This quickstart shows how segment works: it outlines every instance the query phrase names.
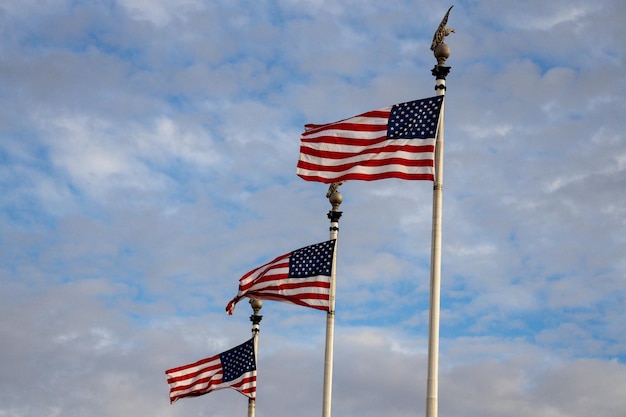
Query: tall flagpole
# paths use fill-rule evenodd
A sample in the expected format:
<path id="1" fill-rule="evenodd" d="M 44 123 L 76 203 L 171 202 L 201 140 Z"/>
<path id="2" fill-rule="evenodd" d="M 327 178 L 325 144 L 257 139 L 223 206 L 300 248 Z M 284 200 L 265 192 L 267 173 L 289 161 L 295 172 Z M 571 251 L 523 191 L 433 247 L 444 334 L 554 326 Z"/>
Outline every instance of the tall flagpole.
<path id="1" fill-rule="evenodd" d="M 329 293 L 329 310 L 327 314 L 326 327 L 326 339 L 324 368 L 323 403 L 322 417 L 331 417 L 332 387 L 334 336 L 335 306 L 336 272 L 336 256 L 333 256 L 331 275 L 331 285 Z M 328 198 L 332 208 L 328 213 L 328 217 L 330 221 L 330 239 L 337 239 L 339 227 L 338 228 L 339 220 L 342 214 L 339 207 L 342 202 L 342 196 L 337 188 L 344 182 L 337 182 L 330 185 L 326 197 Z M 335 255 L 336 255 L 338 245 L 336 241 L 335 246 Z"/>
<path id="2" fill-rule="evenodd" d="M 252 334 L 253 338 L 255 359 L 255 363 L 258 370 L 258 336 L 260 329 L 260 323 L 263 317 L 259 313 L 262 307 L 262 300 L 258 299 L 251 299 L 250 304 L 253 310 L 253 314 L 250 316 L 250 320 L 252 323 Z M 249 398 L 248 401 L 248 417 L 255 417 L 255 399 Z"/>
<path id="3" fill-rule="evenodd" d="M 440 300 L 442 224 L 443 159 L 444 145 L 444 100 L 441 106 L 441 114 L 437 131 L 435 155 L 435 175 L 433 191 L 433 201 L 431 253 L 430 290 L 428 368 L 426 402 L 426 417 L 438 417 L 438 378 L 439 344 Z M 433 68 L 432 73 L 436 79 L 435 86 L 436 96 L 444 96 L 446 89 L 446 78 L 451 68 L 444 65 L 450 54 L 450 49 L 444 42 L 444 38 L 455 30 L 445 28 L 451 6 L 434 35 L 431 47 L 438 64 Z"/>

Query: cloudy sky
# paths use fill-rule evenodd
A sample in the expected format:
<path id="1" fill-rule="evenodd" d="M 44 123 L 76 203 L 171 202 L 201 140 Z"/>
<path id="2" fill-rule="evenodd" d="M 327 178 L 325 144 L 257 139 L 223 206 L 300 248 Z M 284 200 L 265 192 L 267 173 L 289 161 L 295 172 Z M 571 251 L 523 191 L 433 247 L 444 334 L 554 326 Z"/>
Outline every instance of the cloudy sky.
<path id="1" fill-rule="evenodd" d="M 224 310 L 243 274 L 276 256 L 328 238 L 326 184 L 303 182 L 294 172 L 303 124 L 331 122 L 392 104 L 434 95 L 432 36 L 450 3 L 426 1 L 234 0 L 0 0 L 0 417 L 178 417 L 247 415 L 247 399 L 231 389 L 170 404 L 164 371 L 223 351 L 250 338 L 249 304 L 241 302 L 231 317 Z M 626 71 L 626 4 L 623 0 L 485 1 L 455 1 L 448 25 L 457 31 L 446 39 L 452 51 L 446 101 L 439 413 L 443 416 L 484 417 L 624 417 L 626 413 Z M 338 266 L 333 415 L 343 417 L 424 416 L 425 408 L 432 182 L 391 180 L 344 183 Z M 307 417 L 321 415 L 325 313 L 268 300 L 262 310 L 256 416 Z"/>

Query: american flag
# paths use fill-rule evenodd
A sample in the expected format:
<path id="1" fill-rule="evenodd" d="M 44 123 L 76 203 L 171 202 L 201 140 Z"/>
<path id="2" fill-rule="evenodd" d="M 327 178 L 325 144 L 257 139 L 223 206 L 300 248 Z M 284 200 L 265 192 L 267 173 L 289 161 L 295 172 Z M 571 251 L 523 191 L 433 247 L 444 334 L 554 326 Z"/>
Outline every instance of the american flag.
<path id="1" fill-rule="evenodd" d="M 170 402 L 173 403 L 179 399 L 185 397 L 199 396 L 218 389 L 231 388 L 236 390 L 248 397 L 254 399 L 256 391 L 256 367 L 254 347 L 254 338 L 229 350 L 209 358 L 203 359 L 191 364 L 182 366 L 165 371 L 170 389 Z"/>
<path id="2" fill-rule="evenodd" d="M 301 136 L 300 156 L 297 166 L 297 175 L 306 180 L 328 183 L 350 180 L 362 180 L 369 181 L 390 178 L 396 178 L 408 180 L 434 180 L 434 159 L 436 135 L 443 102 L 443 96 L 433 97 L 394 105 L 336 122 L 322 125 L 308 124 Z"/>
<path id="3" fill-rule="evenodd" d="M 238 294 L 226 306 L 227 314 L 232 314 L 236 303 L 244 297 L 255 299 L 276 300 L 327 311 L 329 307 L 330 280 L 336 239 L 308 246 L 278 257 L 272 261 L 261 266 L 245 274 L 240 280 Z"/>

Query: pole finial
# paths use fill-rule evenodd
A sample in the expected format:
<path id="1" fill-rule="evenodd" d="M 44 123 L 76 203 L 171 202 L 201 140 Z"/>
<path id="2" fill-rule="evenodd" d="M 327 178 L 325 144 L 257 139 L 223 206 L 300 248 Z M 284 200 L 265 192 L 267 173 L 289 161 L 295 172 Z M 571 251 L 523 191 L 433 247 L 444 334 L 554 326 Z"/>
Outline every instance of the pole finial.
<path id="1" fill-rule="evenodd" d="M 261 299 L 250 299 L 249 302 L 254 312 L 257 313 L 260 311 L 263 305 L 263 303 Z"/>
<path id="2" fill-rule="evenodd" d="M 253 324 L 252 332 L 259 332 L 259 325 L 261 321 L 263 316 L 259 314 L 263 304 L 262 300 L 258 299 L 250 299 L 249 302 L 254 313 L 250 316 L 250 320 Z"/>
<path id="3" fill-rule="evenodd" d="M 451 6 L 448 10 L 438 27 L 438 28 L 433 36 L 433 38 L 430 49 L 433 51 L 434 55 L 437 60 L 438 66 L 445 66 L 446 61 L 450 54 L 450 48 L 444 43 L 445 39 L 450 33 L 454 33 L 456 31 L 452 28 L 447 28 L 446 26 L 448 19 L 449 14 L 451 10 L 454 6 Z"/>
<path id="4" fill-rule="evenodd" d="M 330 185 L 327 194 L 326 192 L 326 197 L 328 198 L 334 212 L 339 210 L 338 209 L 343 200 L 342 194 L 338 191 L 338 187 L 344 183 L 344 180 L 339 182 L 335 182 Z"/>

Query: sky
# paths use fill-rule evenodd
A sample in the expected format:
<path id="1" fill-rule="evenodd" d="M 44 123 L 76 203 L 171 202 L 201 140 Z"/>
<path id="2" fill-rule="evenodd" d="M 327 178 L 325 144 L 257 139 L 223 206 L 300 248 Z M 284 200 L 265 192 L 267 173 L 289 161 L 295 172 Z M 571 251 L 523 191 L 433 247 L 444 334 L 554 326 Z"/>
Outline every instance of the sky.
<path id="1" fill-rule="evenodd" d="M 393 104 L 435 95 L 431 39 L 451 3 L 426 1 L 234 0 L 0 0 L 0 376 L 0 417 L 178 417 L 247 415 L 247 398 L 230 389 L 170 404 L 164 371 L 226 350 L 250 338 L 250 305 L 241 301 L 231 317 L 224 312 L 243 274 L 283 253 L 329 239 L 327 185 L 304 181 L 295 175 L 300 136 L 306 123 L 327 123 Z M 626 417 L 626 71 L 626 3 L 622 0 L 494 1 L 458 0 L 451 11 L 446 101 L 439 381 L 439 415 L 471 417 Z M 339 234 L 332 413 L 336 417 L 424 416 L 426 395 L 432 182 L 390 179 L 372 182 L 348 181 L 339 188 L 343 196 Z M 259 338 L 256 416 L 305 417 L 321 415 L 326 314 L 320 311 L 266 300 Z"/>

